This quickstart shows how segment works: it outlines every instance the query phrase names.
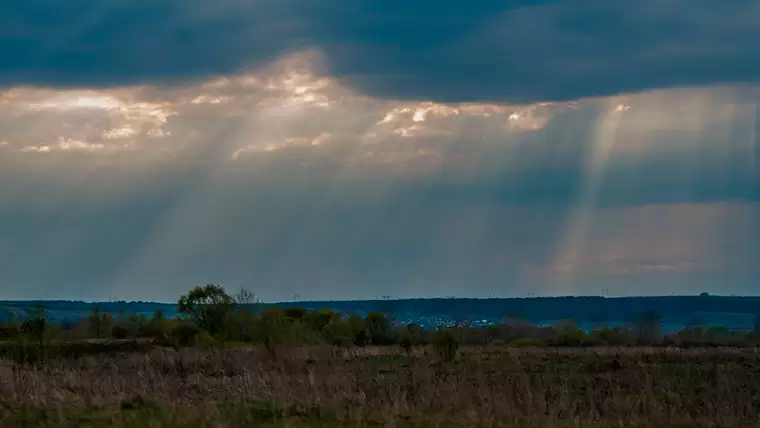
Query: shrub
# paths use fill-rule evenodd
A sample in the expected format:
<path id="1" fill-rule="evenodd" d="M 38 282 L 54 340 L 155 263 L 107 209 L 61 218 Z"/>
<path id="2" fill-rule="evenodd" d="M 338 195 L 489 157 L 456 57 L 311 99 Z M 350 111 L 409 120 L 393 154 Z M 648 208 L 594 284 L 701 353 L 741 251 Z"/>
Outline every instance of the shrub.
<path id="1" fill-rule="evenodd" d="M 394 337 L 388 319 L 384 314 L 376 312 L 371 312 L 367 314 L 366 325 L 370 338 L 372 344 L 379 345 L 390 345 L 394 343 Z"/>
<path id="2" fill-rule="evenodd" d="M 42 362 L 45 356 L 45 349 L 34 340 L 32 340 L 24 335 L 19 335 L 14 341 L 12 345 L 10 355 L 9 354 L 10 359 L 20 364 L 36 364 Z"/>
<path id="3" fill-rule="evenodd" d="M 456 357 L 461 343 L 461 339 L 455 330 L 446 328 L 441 328 L 434 333 L 432 340 L 432 344 L 435 351 L 444 361 L 453 361 Z"/>
<path id="4" fill-rule="evenodd" d="M 552 343 L 559 346 L 581 346 L 587 337 L 586 333 L 582 330 L 578 328 L 568 328 L 556 331 Z"/>
<path id="5" fill-rule="evenodd" d="M 509 346 L 516 347 L 546 347 L 547 345 L 546 343 L 538 339 L 530 338 L 518 338 L 520 339 L 515 339 L 509 342 Z"/>
<path id="6" fill-rule="evenodd" d="M 262 310 L 260 316 L 257 320 L 255 331 L 259 339 L 265 346 L 270 355 L 274 355 L 278 347 L 291 341 L 291 337 L 295 330 L 291 329 L 288 321 L 283 310 L 277 307 L 270 307 Z"/>
<path id="7" fill-rule="evenodd" d="M 203 330 L 199 327 L 192 323 L 184 322 L 179 325 L 172 330 L 170 336 L 171 341 L 177 345 L 184 346 L 188 346 L 192 344 L 197 335 L 199 335 Z"/>
<path id="8" fill-rule="evenodd" d="M 210 350 L 215 348 L 218 344 L 216 340 L 207 331 L 201 331 L 197 334 L 196 334 L 192 340 L 192 346 L 199 349 L 206 350 Z"/>
<path id="9" fill-rule="evenodd" d="M 129 333 L 128 329 L 122 326 L 114 326 L 111 333 L 112 337 L 116 339 L 125 339 L 128 337 Z"/>
<path id="10" fill-rule="evenodd" d="M 397 333 L 397 342 L 402 349 L 408 354 L 410 354 L 412 349 L 415 344 L 414 342 L 414 338 L 408 328 L 404 326 L 399 329 Z"/>
<path id="11" fill-rule="evenodd" d="M 323 329 L 322 333 L 328 342 L 336 346 L 347 346 L 353 343 L 354 338 L 353 335 L 353 330 L 349 322 L 344 320 L 336 319 L 329 322 Z"/>
<path id="12" fill-rule="evenodd" d="M 495 347 L 505 347 L 507 344 L 504 340 L 500 339 L 493 339 L 489 344 L 490 346 Z"/>

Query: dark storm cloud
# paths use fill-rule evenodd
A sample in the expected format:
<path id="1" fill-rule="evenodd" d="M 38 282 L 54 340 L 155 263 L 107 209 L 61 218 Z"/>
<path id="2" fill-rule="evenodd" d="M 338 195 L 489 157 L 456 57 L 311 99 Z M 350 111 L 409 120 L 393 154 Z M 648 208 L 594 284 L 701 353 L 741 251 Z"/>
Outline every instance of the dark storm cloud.
<path id="1" fill-rule="evenodd" d="M 234 73 L 267 62 L 290 51 L 314 48 L 326 54 L 326 70 L 347 85 L 376 97 L 413 99 L 514 101 L 558 100 L 667 87 L 757 81 L 760 76 L 760 3 L 750 0 L 717 1 L 703 0 L 643 0 L 635 2 L 614 0 L 498 1 L 463 2 L 423 0 L 408 3 L 373 0 L 307 2 L 303 0 L 220 0 L 215 2 L 168 0 L 141 2 L 114 0 L 10 0 L 0 5 L 0 85 L 115 86 L 146 82 L 177 83 L 187 79 Z"/>

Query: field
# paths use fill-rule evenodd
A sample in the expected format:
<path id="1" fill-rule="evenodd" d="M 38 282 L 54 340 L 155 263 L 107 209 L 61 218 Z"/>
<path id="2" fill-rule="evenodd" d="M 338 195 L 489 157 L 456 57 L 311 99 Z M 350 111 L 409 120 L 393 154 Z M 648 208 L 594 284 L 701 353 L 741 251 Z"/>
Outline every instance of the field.
<path id="1" fill-rule="evenodd" d="M 293 427 L 340 426 L 456 427 L 683 426 L 756 426 L 760 421 L 760 352 L 750 349 L 599 348 L 569 349 L 464 348 L 455 362 L 442 363 L 426 348 L 417 348 L 409 356 L 394 348 L 359 348 L 306 347 L 285 350 L 274 356 L 255 348 L 210 351 L 162 348 L 145 351 L 50 361 L 40 366 L 23 365 L 0 359 L 0 426 L 85 427 L 240 427 L 247 426 Z"/>

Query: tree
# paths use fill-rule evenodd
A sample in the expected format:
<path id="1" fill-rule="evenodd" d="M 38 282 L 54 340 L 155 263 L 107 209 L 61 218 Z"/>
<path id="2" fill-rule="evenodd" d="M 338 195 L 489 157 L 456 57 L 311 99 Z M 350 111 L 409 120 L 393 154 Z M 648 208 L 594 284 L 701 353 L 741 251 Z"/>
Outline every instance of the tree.
<path id="1" fill-rule="evenodd" d="M 407 355 L 411 354 L 414 344 L 414 338 L 407 326 L 403 326 L 398 329 L 396 336 L 397 338 L 397 342 L 401 348 L 405 351 Z"/>
<path id="2" fill-rule="evenodd" d="M 163 312 L 159 307 L 154 312 L 152 317 L 147 324 L 147 329 L 150 335 L 155 338 L 159 338 L 164 339 L 166 338 L 168 321 L 167 321 Z"/>
<path id="3" fill-rule="evenodd" d="M 255 293 L 245 289 L 241 285 L 240 291 L 234 296 L 234 300 L 236 304 L 246 307 L 250 307 L 255 310 L 260 302 L 258 298 Z"/>
<path id="4" fill-rule="evenodd" d="M 208 284 L 204 286 L 196 286 L 190 290 L 188 294 L 181 296 L 178 302 L 178 311 L 187 317 L 197 325 L 213 335 L 221 331 L 229 314 L 233 312 L 235 308 L 235 299 L 227 293 L 224 288 L 218 285 Z"/>
<path id="5" fill-rule="evenodd" d="M 658 342 L 661 338 L 662 334 L 661 317 L 658 312 L 650 310 L 644 313 L 635 323 L 636 326 L 637 338 L 640 343 L 651 344 Z"/>
<path id="6" fill-rule="evenodd" d="M 89 318 L 89 326 L 92 331 L 91 333 L 94 334 L 96 339 L 100 338 L 103 331 L 101 323 L 102 318 L 101 317 L 101 313 L 100 309 L 96 306 L 94 306 L 91 311 Z"/>
<path id="7" fill-rule="evenodd" d="M 45 309 L 41 306 L 37 306 L 28 319 L 23 322 L 21 329 L 24 334 L 28 335 L 38 341 L 40 347 L 44 346 L 45 336 L 47 329 L 47 318 Z"/>
<path id="8" fill-rule="evenodd" d="M 444 328 L 439 328 L 433 335 L 432 342 L 435 352 L 446 362 L 452 361 L 456 358 L 461 342 L 459 335 L 454 329 Z"/>
<path id="9" fill-rule="evenodd" d="M 367 314 L 366 321 L 366 325 L 370 338 L 372 344 L 381 345 L 389 345 L 393 343 L 394 339 L 390 325 L 386 317 L 383 313 L 375 312 L 371 312 Z"/>
<path id="10" fill-rule="evenodd" d="M 326 326 L 339 319 L 339 314 L 329 309 L 325 308 L 320 310 L 309 311 L 303 318 L 303 322 L 312 330 L 318 333 L 323 333 Z"/>
<path id="11" fill-rule="evenodd" d="M 265 346 L 270 355 L 275 356 L 279 346 L 287 344 L 291 339 L 290 334 L 293 332 L 288 328 L 290 327 L 283 310 L 277 307 L 269 307 L 261 311 L 257 324 L 256 332 Z"/>

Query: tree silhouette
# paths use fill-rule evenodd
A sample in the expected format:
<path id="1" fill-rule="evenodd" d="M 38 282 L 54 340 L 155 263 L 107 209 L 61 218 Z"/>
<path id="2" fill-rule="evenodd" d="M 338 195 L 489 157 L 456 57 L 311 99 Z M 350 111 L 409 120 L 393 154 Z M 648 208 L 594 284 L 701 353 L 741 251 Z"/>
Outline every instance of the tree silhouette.
<path id="1" fill-rule="evenodd" d="M 211 334 L 215 334 L 221 331 L 228 315 L 235 310 L 235 300 L 219 285 L 208 284 L 204 286 L 196 286 L 190 290 L 188 294 L 181 296 L 178 302 L 178 311 L 186 316 L 200 327 L 204 329 Z"/>

